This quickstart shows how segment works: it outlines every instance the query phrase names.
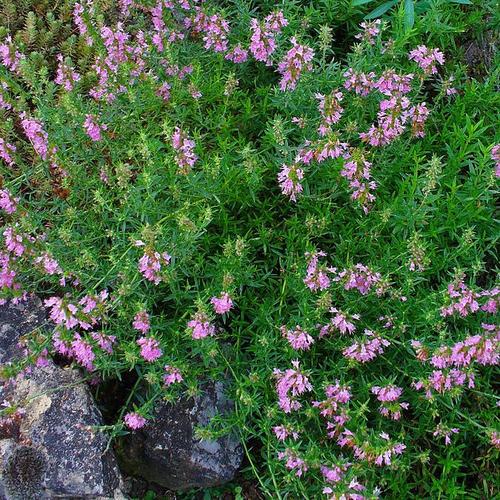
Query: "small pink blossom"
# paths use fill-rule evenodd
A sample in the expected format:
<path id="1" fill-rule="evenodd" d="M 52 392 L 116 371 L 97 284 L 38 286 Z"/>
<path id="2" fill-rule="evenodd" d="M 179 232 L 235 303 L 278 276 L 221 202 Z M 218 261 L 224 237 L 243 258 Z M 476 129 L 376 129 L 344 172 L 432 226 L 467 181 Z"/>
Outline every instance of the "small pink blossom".
<path id="1" fill-rule="evenodd" d="M 229 311 L 233 306 L 233 302 L 231 298 L 227 292 L 223 292 L 219 297 L 212 297 L 210 301 L 214 308 L 214 311 L 218 314 L 223 314 Z"/>
<path id="2" fill-rule="evenodd" d="M 283 194 L 289 197 L 291 201 L 296 202 L 298 194 L 302 193 L 303 189 L 301 182 L 303 178 L 303 170 L 294 164 L 289 167 L 287 165 L 283 164 L 281 169 L 278 175 L 278 181 Z"/>
<path id="3" fill-rule="evenodd" d="M 298 325 L 293 329 L 288 330 L 285 325 L 281 327 L 280 330 L 283 336 L 295 350 L 309 350 L 311 345 L 314 343 L 314 340 L 311 335 L 310 335 Z"/>
<path id="4" fill-rule="evenodd" d="M 141 428 L 145 425 L 146 421 L 146 419 L 138 414 L 139 413 L 132 412 L 128 412 L 124 417 L 124 421 L 125 425 L 131 429 L 136 430 Z"/>
<path id="5" fill-rule="evenodd" d="M 163 376 L 163 381 L 165 386 L 167 387 L 175 383 L 179 383 L 183 381 L 183 378 L 181 373 L 179 369 L 171 366 L 169 365 L 165 365 L 164 368 L 165 373 Z"/>
<path id="6" fill-rule="evenodd" d="M 192 339 L 199 339 L 204 338 L 208 336 L 213 336 L 215 333 L 215 327 L 210 322 L 209 318 L 202 312 L 197 312 L 194 316 L 187 324 L 188 328 L 191 329 Z"/>
<path id="7" fill-rule="evenodd" d="M 133 328 L 139 331 L 143 334 L 145 334 L 149 331 L 150 327 L 150 319 L 149 314 L 145 311 L 140 311 L 135 315 L 134 320 L 132 324 Z"/>
<path id="8" fill-rule="evenodd" d="M 159 347 L 159 342 L 155 339 L 151 337 L 142 337 L 136 341 L 140 348 L 140 353 L 144 360 L 148 362 L 153 362 L 158 359 L 162 355 L 162 351 Z"/>

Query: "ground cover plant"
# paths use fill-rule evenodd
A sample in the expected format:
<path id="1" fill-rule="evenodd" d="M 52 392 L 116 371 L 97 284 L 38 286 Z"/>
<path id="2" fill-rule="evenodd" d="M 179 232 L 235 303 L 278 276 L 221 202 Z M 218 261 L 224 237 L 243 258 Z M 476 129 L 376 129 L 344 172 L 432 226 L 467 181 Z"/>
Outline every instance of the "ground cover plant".
<path id="1" fill-rule="evenodd" d="M 2 302 L 39 294 L 55 327 L 33 332 L 25 341 L 26 360 L 3 368 L 5 378 L 51 357 L 84 369 L 99 399 L 109 382 L 121 384 L 126 394 L 105 428 L 113 439 L 143 427 L 159 397 L 173 402 L 180 394 L 195 394 L 204 379 L 226 380 L 235 404 L 235 414 L 198 431 L 201 438 L 236 431 L 244 442 L 246 460 L 242 478 L 256 482 L 262 496 L 273 498 L 495 498 L 500 434 L 496 387 L 499 361 L 497 227 L 495 204 L 500 170 L 498 123 L 498 59 L 477 73 L 464 65 L 465 38 L 487 36 L 494 44 L 498 13 L 489 2 L 430 2 L 409 24 L 404 2 L 395 2 L 389 17 L 363 20 L 374 9 L 370 3 L 343 1 L 306 2 L 149 0 L 39 2 L 6 2 L 0 13 L 0 198 L 2 237 L 0 282 Z M 239 490 L 237 484 L 205 492 L 208 497 Z M 20 409 L 6 407 L 5 421 Z"/>

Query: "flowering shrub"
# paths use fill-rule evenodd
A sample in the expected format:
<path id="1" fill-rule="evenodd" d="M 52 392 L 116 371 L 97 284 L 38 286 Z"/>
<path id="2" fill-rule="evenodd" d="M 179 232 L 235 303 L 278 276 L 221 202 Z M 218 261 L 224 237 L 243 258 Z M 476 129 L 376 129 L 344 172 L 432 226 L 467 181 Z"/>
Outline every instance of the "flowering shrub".
<path id="1" fill-rule="evenodd" d="M 27 358 L 3 369 L 6 377 L 53 357 L 82 368 L 97 387 L 121 379 L 126 397 L 107 427 L 113 437 L 144 427 L 158 399 L 175 400 L 181 393 L 196 394 L 205 378 L 230 380 L 228 389 L 235 401 L 235 415 L 212 422 L 206 433 L 237 432 L 246 446 L 246 475 L 258 482 L 263 494 L 273 498 L 371 498 L 380 494 L 390 497 L 458 498 L 494 495 L 499 435 L 494 377 L 498 374 L 500 333 L 496 322 L 500 298 L 495 255 L 495 191 L 500 161 L 495 111 L 494 74 L 483 82 L 469 80 L 456 60 L 460 55 L 436 24 L 403 34 L 397 22 L 363 22 L 347 7 L 337 7 L 334 38 L 329 8 L 303 8 L 300 2 L 271 3 L 229 2 L 174 0 L 66 3 L 63 13 L 77 35 L 68 35 L 58 52 L 34 52 L 23 33 L 0 31 L 0 133 L 1 301 L 19 301 L 34 292 L 43 298 L 50 323 L 23 340 Z M 469 18 L 454 9 L 457 25 Z"/>

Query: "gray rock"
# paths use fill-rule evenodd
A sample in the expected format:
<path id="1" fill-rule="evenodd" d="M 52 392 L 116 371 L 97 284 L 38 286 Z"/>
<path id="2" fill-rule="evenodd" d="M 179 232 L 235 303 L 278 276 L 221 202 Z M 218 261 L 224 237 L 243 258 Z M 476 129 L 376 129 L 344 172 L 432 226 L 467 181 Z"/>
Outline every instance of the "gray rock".
<path id="1" fill-rule="evenodd" d="M 45 326 L 45 310 L 39 297 L 31 297 L 28 299 L 18 304 L 9 303 L 0 307 L 0 364 L 10 362 L 20 358 L 22 355 L 22 351 L 18 346 L 19 339 L 23 336 L 31 333 L 37 329 Z"/>
<path id="2" fill-rule="evenodd" d="M 108 437 L 92 427 L 103 425 L 102 418 L 85 383 L 77 370 L 61 368 L 49 360 L 47 367 L 33 367 L 29 373 L 19 376 L 12 382 L 4 386 L 4 395 L 11 403 L 24 409 L 25 414 L 17 423 L 18 428 L 14 439 L 0 440 L 0 481 L 5 499 L 83 498 L 123 498 L 120 492 L 121 477 L 113 452 L 107 449 Z M 23 307 L 7 305 L 0 308 L 0 343 L 2 351 L 2 362 L 7 362 L 19 355 L 15 347 L 20 336 L 43 324 L 45 317 L 39 301 L 34 299 Z M 9 343 L 8 336 L 9 332 L 12 336 Z"/>
<path id="3" fill-rule="evenodd" d="M 118 457 L 124 470 L 130 474 L 139 476 L 173 490 L 182 490 L 195 487 L 205 488 L 222 484 L 232 479 L 240 466 L 243 458 L 243 451 L 239 439 L 232 433 L 214 440 L 195 439 L 195 427 L 206 426 L 215 415 L 226 415 L 233 410 L 234 404 L 224 393 L 224 383 L 205 383 L 201 394 L 193 398 L 183 398 L 174 403 L 159 402 L 154 413 L 154 418 L 147 423 L 144 428 L 125 437 L 120 444 Z"/>

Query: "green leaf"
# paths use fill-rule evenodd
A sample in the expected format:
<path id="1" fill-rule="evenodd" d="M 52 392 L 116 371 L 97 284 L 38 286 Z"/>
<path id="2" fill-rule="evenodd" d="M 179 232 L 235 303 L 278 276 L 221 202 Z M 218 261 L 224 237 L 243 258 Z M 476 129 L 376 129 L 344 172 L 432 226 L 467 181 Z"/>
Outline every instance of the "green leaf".
<path id="1" fill-rule="evenodd" d="M 399 0 L 391 0 L 384 3 L 365 16 L 365 19 L 373 19 L 381 16 L 382 15 L 395 5 L 398 1 Z"/>
<path id="2" fill-rule="evenodd" d="M 353 0 L 351 6 L 358 6 L 366 4 L 371 2 L 374 0 Z"/>
<path id="3" fill-rule="evenodd" d="M 412 28 L 414 24 L 415 20 L 414 4 L 413 0 L 405 0 L 404 5 L 404 23 L 406 30 L 408 30 Z"/>
<path id="4" fill-rule="evenodd" d="M 448 0 L 449 3 L 453 3 L 465 5 L 472 5 L 472 2 L 469 0 Z"/>

